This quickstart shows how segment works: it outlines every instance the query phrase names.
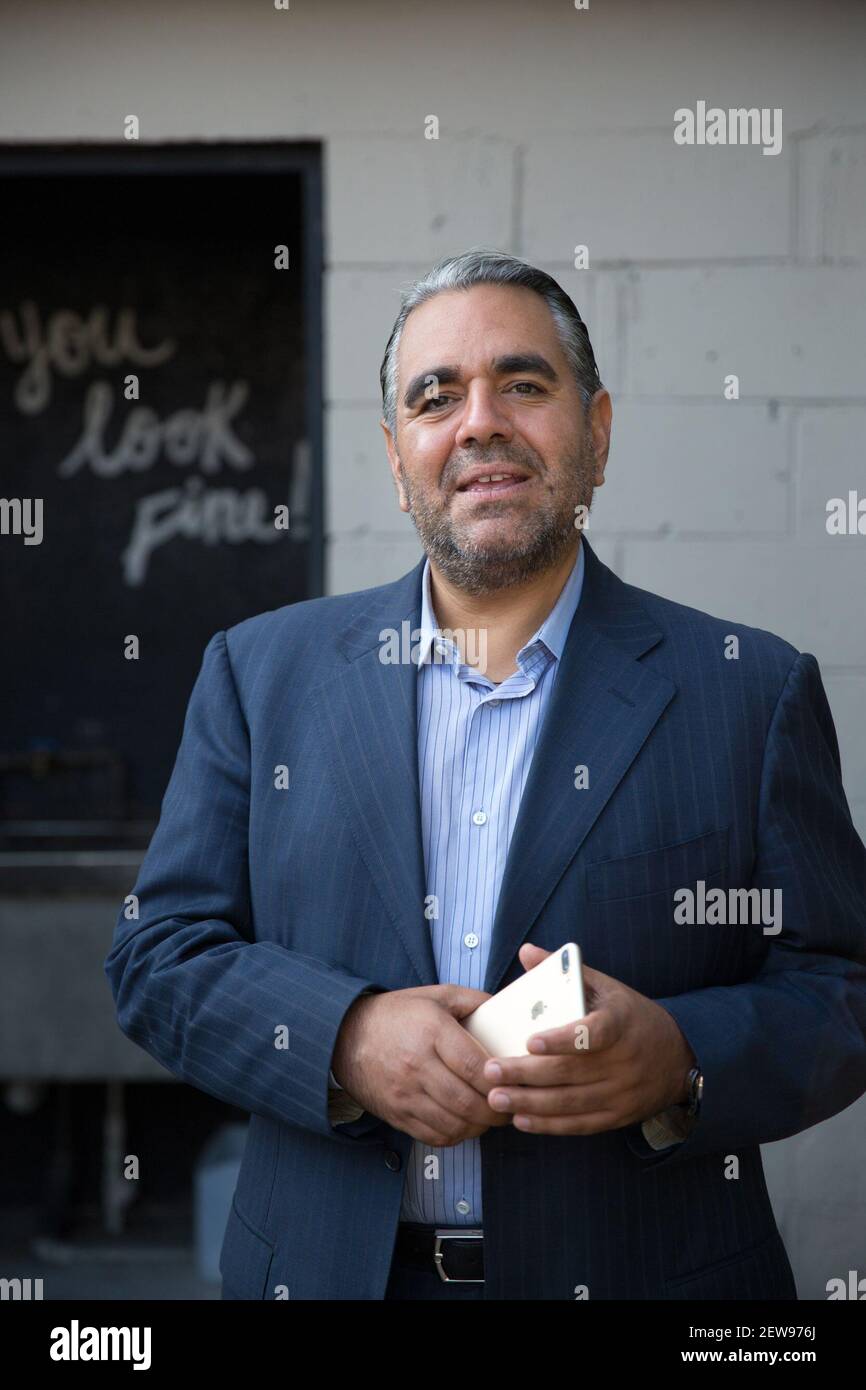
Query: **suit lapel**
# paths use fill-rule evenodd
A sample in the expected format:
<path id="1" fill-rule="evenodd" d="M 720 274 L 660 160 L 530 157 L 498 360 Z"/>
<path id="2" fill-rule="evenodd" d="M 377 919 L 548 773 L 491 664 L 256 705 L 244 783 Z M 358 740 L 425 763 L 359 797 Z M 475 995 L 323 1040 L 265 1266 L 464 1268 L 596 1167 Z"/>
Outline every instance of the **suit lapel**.
<path id="1" fill-rule="evenodd" d="M 571 624 L 519 810 L 500 891 L 484 988 L 494 993 L 553 890 L 676 691 L 674 682 L 647 669 L 637 660 L 663 638 L 634 592 L 596 558 L 585 537 L 585 573 L 581 600 Z M 313 696 L 324 726 L 327 755 L 359 849 L 421 985 L 438 983 L 429 922 L 424 915 L 426 880 L 421 829 L 417 742 L 417 666 L 414 661 L 381 662 L 381 631 L 391 628 L 408 643 L 420 625 L 423 559 L 405 577 L 368 595 L 338 644 L 348 662 Z M 575 788 L 575 767 L 586 765 L 590 785 L 581 791 Z"/>
<path id="2" fill-rule="evenodd" d="M 325 731 L 325 744 L 341 800 L 346 808 L 354 837 L 391 921 L 411 961 L 420 984 L 438 983 L 429 922 L 424 915 L 426 887 L 421 826 L 417 742 L 417 665 L 412 660 L 382 663 L 380 632 L 391 628 L 404 644 L 403 657 L 420 622 L 423 561 L 396 583 L 375 591 L 343 635 L 340 645 L 349 662 L 314 696 Z"/>
<path id="3" fill-rule="evenodd" d="M 494 994 L 555 887 L 674 694 L 675 683 L 641 665 L 637 659 L 663 638 L 632 590 L 596 558 L 584 536 L 586 566 L 581 600 L 571 624 L 556 679 L 531 765 L 510 845 L 496 912 L 484 989 Z M 587 768 L 588 787 L 575 788 L 576 767 Z"/>

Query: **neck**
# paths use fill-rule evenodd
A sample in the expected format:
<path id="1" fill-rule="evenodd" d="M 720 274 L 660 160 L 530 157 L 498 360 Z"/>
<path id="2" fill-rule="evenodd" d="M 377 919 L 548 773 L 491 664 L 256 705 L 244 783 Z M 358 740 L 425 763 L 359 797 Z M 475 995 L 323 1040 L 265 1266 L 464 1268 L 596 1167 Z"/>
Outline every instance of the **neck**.
<path id="1" fill-rule="evenodd" d="M 471 658 L 477 660 L 479 651 L 486 655 L 483 673 L 497 685 L 517 668 L 516 656 L 552 610 L 576 562 L 580 536 L 561 561 L 552 568 L 538 573 L 520 585 L 484 594 L 468 594 L 447 580 L 431 559 L 430 564 L 431 599 L 438 628 L 449 631 L 460 650 L 462 660 L 467 660 L 466 632 L 474 634 L 468 645 Z"/>

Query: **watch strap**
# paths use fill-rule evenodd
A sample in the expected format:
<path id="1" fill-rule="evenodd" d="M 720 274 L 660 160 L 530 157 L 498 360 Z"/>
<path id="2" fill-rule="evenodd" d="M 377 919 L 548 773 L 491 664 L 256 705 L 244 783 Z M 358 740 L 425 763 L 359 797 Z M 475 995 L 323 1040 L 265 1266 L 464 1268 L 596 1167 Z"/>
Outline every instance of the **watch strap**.
<path id="1" fill-rule="evenodd" d="M 702 1071 L 696 1066 L 689 1070 L 687 1081 L 688 1091 L 687 1114 L 691 1119 L 699 1116 L 703 1093 L 704 1080 Z"/>

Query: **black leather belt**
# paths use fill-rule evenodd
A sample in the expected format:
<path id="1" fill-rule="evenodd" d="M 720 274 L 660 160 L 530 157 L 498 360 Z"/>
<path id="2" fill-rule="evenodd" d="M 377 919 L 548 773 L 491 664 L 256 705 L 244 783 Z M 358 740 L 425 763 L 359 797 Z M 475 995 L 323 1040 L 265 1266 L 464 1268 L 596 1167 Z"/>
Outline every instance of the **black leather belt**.
<path id="1" fill-rule="evenodd" d="M 446 1282 L 484 1282 L 483 1231 L 476 1228 L 442 1228 L 403 1222 L 399 1224 L 394 1253 L 403 1261 L 417 1268 L 436 1269 L 441 1279 Z"/>

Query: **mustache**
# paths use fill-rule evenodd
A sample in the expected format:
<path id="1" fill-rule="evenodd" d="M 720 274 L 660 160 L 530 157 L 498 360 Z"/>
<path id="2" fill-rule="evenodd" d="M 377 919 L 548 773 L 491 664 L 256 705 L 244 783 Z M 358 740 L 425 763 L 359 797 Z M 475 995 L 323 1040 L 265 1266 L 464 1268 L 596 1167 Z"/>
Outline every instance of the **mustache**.
<path id="1" fill-rule="evenodd" d="M 521 468 L 531 475 L 542 472 L 538 458 L 521 450 L 498 447 L 493 450 L 476 451 L 449 458 L 440 480 L 440 487 L 448 491 L 463 475 L 467 468 L 483 465 L 488 466 L 491 472 L 501 471 L 507 465 Z"/>

